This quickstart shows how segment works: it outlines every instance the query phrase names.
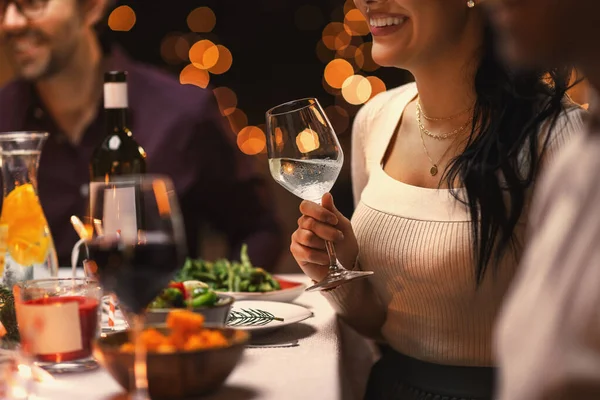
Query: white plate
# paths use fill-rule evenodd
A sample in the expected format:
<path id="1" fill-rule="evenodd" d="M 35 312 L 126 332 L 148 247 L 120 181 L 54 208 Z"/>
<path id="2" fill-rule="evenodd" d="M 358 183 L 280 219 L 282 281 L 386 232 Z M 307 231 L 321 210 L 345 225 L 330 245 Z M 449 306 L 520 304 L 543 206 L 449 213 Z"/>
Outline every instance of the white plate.
<path id="1" fill-rule="evenodd" d="M 233 328 L 250 331 L 253 333 L 266 333 L 305 320 L 313 315 L 311 311 L 303 307 L 298 305 L 279 302 L 263 301 L 236 301 L 232 308 L 227 325 Z M 237 317 L 239 313 L 243 314 L 243 318 L 238 318 L 234 321 L 231 319 Z M 278 319 L 272 319 L 273 316 Z"/>
<path id="2" fill-rule="evenodd" d="M 271 292 L 262 293 L 250 292 L 216 292 L 219 293 L 229 295 L 233 297 L 238 301 L 245 300 L 265 301 L 282 302 L 287 303 L 293 301 L 301 295 L 306 289 L 306 284 L 300 282 L 290 281 L 277 277 L 274 278 L 279 282 L 283 289 Z"/>

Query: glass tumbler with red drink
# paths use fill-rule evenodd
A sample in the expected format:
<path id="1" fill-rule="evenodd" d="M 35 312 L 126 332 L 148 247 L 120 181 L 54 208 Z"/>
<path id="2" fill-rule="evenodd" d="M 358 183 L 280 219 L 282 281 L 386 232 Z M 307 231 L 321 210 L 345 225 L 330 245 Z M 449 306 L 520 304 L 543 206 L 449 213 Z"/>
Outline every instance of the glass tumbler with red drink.
<path id="1" fill-rule="evenodd" d="M 69 278 L 65 279 L 47 279 L 26 281 L 15 286 L 15 302 L 22 348 L 25 355 L 33 359 L 35 363 L 52 373 L 75 372 L 97 368 L 97 364 L 92 355 L 92 346 L 99 333 L 100 309 L 102 290 L 97 281 L 84 278 Z"/>

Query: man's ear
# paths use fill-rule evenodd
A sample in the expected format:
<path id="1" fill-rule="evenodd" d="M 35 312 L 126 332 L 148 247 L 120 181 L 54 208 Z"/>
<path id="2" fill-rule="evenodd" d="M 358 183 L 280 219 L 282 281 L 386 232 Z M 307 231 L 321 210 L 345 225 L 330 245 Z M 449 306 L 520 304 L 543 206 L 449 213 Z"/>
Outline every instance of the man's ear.
<path id="1" fill-rule="evenodd" d="M 104 19 L 106 13 L 108 13 L 111 6 L 112 6 L 113 2 L 112 0 L 84 0 L 82 3 L 82 15 L 85 22 L 87 26 L 93 27 L 95 26 Z"/>

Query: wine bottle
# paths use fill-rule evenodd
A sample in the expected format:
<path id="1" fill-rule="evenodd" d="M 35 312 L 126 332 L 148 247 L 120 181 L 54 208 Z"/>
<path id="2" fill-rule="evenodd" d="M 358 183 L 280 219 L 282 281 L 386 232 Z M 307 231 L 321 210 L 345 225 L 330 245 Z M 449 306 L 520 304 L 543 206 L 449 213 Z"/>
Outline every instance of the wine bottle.
<path id="1" fill-rule="evenodd" d="M 113 176 L 135 174 L 142 174 L 146 172 L 146 154 L 143 148 L 136 142 L 128 125 L 128 108 L 127 73 L 122 71 L 105 72 L 104 81 L 104 103 L 106 128 L 106 135 L 102 142 L 95 150 L 93 154 L 90 167 L 92 180 L 102 178 L 108 181 Z"/>
<path id="2" fill-rule="evenodd" d="M 90 165 L 92 185 L 99 181 L 110 182 L 114 177 L 135 174 L 144 174 L 146 170 L 146 154 L 143 148 L 136 142 L 128 125 L 128 104 L 127 73 L 123 71 L 113 71 L 105 73 L 104 80 L 104 101 L 106 134 L 102 142 L 94 151 Z M 135 240 L 138 230 L 144 227 L 144 221 L 140 220 L 140 211 L 144 206 L 137 201 L 138 197 L 133 187 L 122 187 L 116 189 L 110 198 L 106 198 L 104 203 L 105 217 L 102 222 L 104 231 L 108 234 L 119 233 L 124 240 Z M 123 213 L 127 218 L 116 218 L 119 214 L 110 210 L 128 210 Z"/>

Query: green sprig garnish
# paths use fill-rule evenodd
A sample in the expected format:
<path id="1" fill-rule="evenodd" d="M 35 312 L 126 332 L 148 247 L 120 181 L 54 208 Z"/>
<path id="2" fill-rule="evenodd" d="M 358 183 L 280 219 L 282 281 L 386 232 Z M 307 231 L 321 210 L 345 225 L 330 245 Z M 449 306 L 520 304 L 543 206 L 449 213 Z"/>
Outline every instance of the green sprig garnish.
<path id="1" fill-rule="evenodd" d="M 255 309 L 241 309 L 240 311 L 232 310 L 227 321 L 227 325 L 232 326 L 262 326 L 266 325 L 272 321 L 279 321 L 283 322 L 284 318 L 276 317 L 273 314 L 266 311 Z"/>

